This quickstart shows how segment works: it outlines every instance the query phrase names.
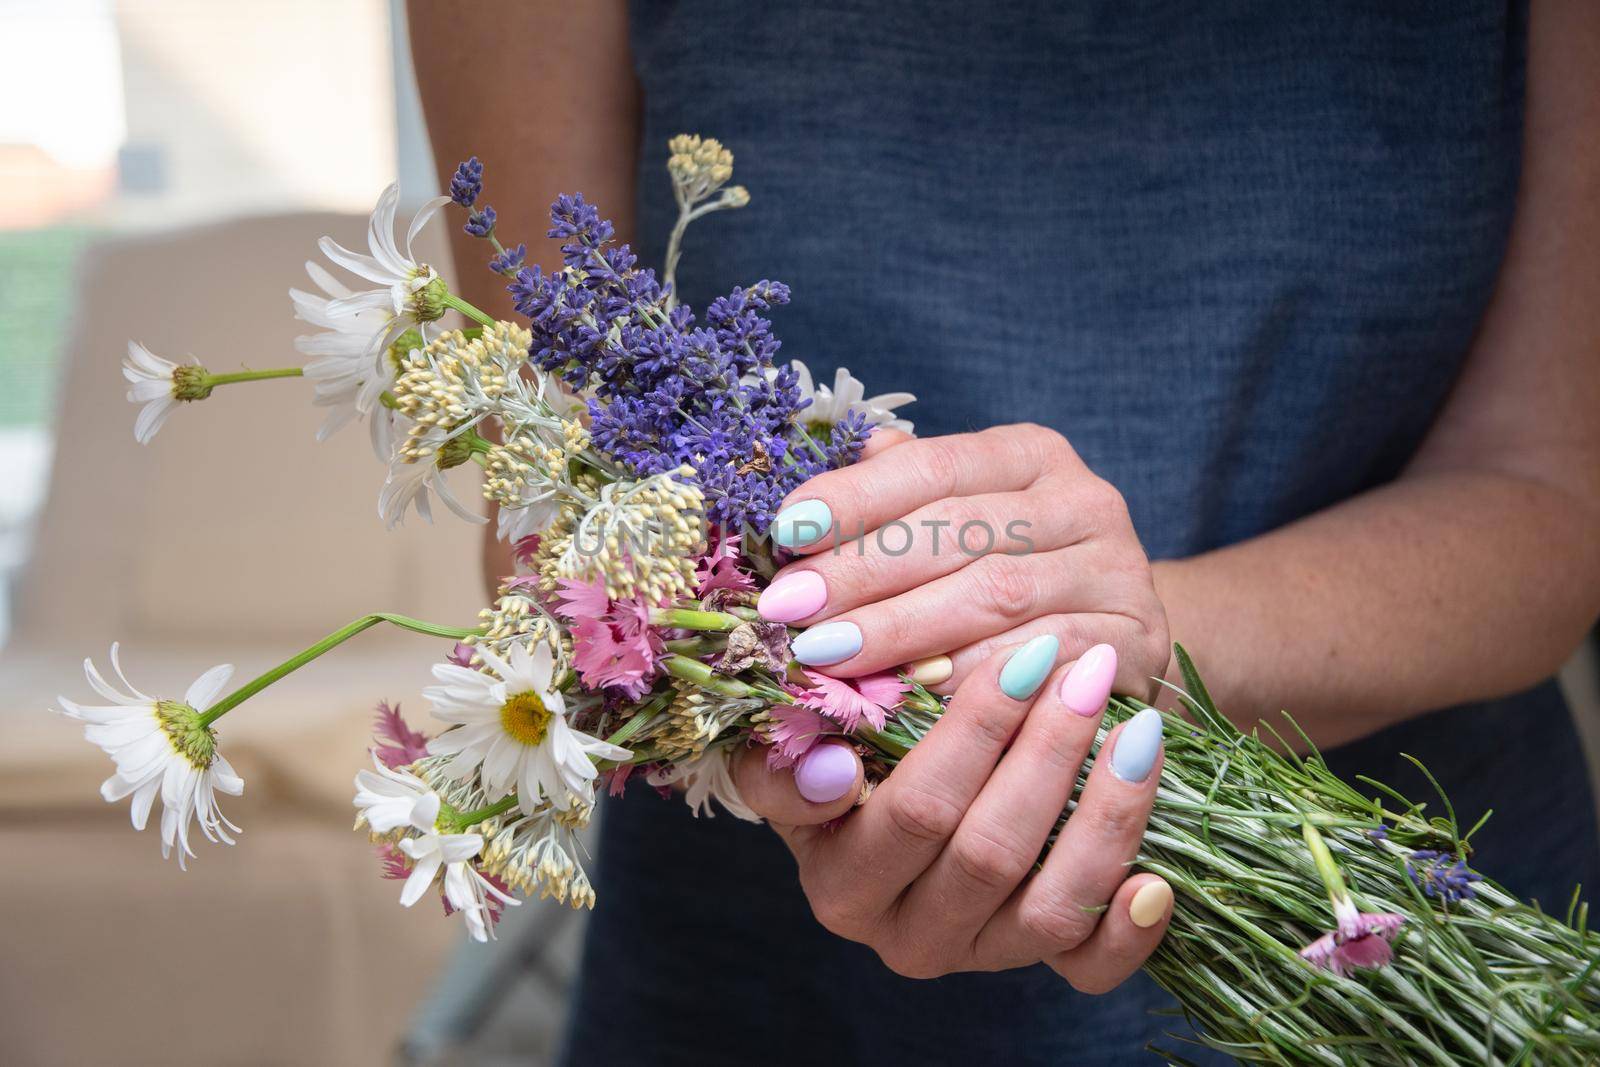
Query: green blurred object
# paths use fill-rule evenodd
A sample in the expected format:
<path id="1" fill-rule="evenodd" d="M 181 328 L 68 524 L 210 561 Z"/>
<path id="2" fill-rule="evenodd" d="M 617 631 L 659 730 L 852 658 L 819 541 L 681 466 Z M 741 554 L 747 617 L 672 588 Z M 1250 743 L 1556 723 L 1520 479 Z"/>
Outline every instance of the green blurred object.
<path id="1" fill-rule="evenodd" d="M 48 422 L 54 408 L 58 366 L 73 305 L 75 268 L 79 254 L 100 232 L 90 227 L 62 226 L 36 230 L 0 232 L 0 427 L 33 426 Z"/>

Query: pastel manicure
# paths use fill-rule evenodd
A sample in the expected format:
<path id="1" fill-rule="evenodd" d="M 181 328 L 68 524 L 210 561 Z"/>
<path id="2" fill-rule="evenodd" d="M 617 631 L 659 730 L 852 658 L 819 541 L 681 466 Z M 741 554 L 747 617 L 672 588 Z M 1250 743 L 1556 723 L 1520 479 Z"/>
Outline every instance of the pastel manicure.
<path id="1" fill-rule="evenodd" d="M 772 539 L 778 545 L 787 548 L 800 548 L 819 541 L 830 532 L 833 522 L 831 510 L 826 502 L 814 499 L 799 502 L 782 509 L 776 516 L 770 531 Z"/>
<path id="2" fill-rule="evenodd" d="M 785 574 L 772 583 L 759 597 L 757 609 L 763 619 L 771 622 L 788 623 L 804 619 L 821 611 L 827 602 L 827 588 L 822 576 L 814 571 L 803 570 Z"/>
<path id="3" fill-rule="evenodd" d="M 795 638 L 791 645 L 791 650 L 796 660 L 807 666 L 822 666 L 837 663 L 856 655 L 862 648 L 862 634 L 854 623 L 843 621 L 825 623 L 808 629 Z"/>
<path id="4" fill-rule="evenodd" d="M 796 786 L 803 797 L 811 803 L 829 803 L 840 798 L 854 785 L 856 774 L 856 759 L 847 744 L 825 743 L 814 747 L 802 757 L 795 769 Z"/>
<path id="5" fill-rule="evenodd" d="M 927 687 L 936 686 L 950 679 L 953 674 L 953 662 L 948 655 L 937 655 L 915 661 L 906 665 L 906 674 L 913 682 Z"/>
<path id="6" fill-rule="evenodd" d="M 1132 718 L 1119 734 L 1111 758 L 1111 770 L 1116 777 L 1129 783 L 1141 783 L 1147 778 L 1161 750 L 1163 725 L 1160 713 L 1155 708 L 1145 708 Z"/>
<path id="7" fill-rule="evenodd" d="M 1013 653 L 1002 668 L 999 679 L 999 685 L 1002 691 L 1013 700 L 1025 700 L 1033 695 L 1053 668 L 1060 641 L 1055 635 L 1045 634 L 1033 638 Z"/>
<path id="8" fill-rule="evenodd" d="M 1135 926 L 1145 929 L 1152 927 L 1161 921 L 1174 899 L 1173 889 L 1164 881 L 1152 881 L 1146 883 L 1137 890 L 1129 904 L 1129 917 Z"/>
<path id="9" fill-rule="evenodd" d="M 1116 651 L 1110 644 L 1099 644 L 1086 651 L 1068 673 L 1061 685 L 1060 696 L 1063 704 L 1076 714 L 1083 716 L 1093 716 L 1102 711 L 1107 703 L 1116 673 L 1118 662 Z"/>

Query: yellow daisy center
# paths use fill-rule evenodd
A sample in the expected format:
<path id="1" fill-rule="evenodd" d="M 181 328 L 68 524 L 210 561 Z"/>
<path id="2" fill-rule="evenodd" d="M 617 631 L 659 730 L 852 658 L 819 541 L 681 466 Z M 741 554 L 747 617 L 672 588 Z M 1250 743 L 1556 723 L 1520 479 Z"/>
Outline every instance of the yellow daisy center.
<path id="1" fill-rule="evenodd" d="M 501 716 L 502 728 L 508 736 L 525 745 L 536 746 L 544 740 L 551 717 L 540 696 L 536 692 L 528 691 L 513 695 L 502 705 Z"/>

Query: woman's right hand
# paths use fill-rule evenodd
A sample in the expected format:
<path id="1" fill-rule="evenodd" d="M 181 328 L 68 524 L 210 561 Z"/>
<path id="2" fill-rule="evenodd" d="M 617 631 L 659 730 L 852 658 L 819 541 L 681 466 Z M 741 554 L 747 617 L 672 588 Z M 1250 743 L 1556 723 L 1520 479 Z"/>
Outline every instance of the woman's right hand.
<path id="1" fill-rule="evenodd" d="M 1046 963 L 1082 992 L 1106 993 L 1134 973 L 1159 943 L 1171 915 L 1172 889 L 1154 873 L 1129 874 L 1151 810 L 1161 765 L 1161 717 L 1150 710 L 1109 734 L 1077 806 L 1042 863 L 1040 858 L 1094 741 L 1117 667 L 1115 650 L 1102 644 L 1049 677 L 1055 646 L 1041 656 L 1039 640 L 992 657 L 963 682 L 934 728 L 859 807 L 862 765 L 848 744 L 830 740 L 809 751 L 794 772 L 769 770 L 762 748 L 744 748 L 735 759 L 735 781 L 746 804 L 766 817 L 793 852 L 812 911 L 826 929 L 872 947 L 890 968 L 907 977 L 930 978 L 957 971 L 988 971 Z"/>

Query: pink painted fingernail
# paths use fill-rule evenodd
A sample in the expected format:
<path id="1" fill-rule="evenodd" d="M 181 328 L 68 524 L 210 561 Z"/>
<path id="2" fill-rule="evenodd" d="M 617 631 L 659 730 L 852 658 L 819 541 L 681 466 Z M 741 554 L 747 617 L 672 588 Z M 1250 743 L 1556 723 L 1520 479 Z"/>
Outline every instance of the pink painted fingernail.
<path id="1" fill-rule="evenodd" d="M 802 757 L 794 772 L 798 790 L 807 801 L 820 804 L 833 802 L 845 795 L 855 783 L 857 762 L 848 745 L 834 743 L 816 745 Z"/>
<path id="2" fill-rule="evenodd" d="M 1106 705 L 1116 673 L 1118 662 L 1116 651 L 1111 645 L 1101 644 L 1092 647 L 1077 661 L 1062 682 L 1060 693 L 1062 702 L 1075 713 L 1084 716 L 1092 716 L 1100 713 Z"/>
<path id="3" fill-rule="evenodd" d="M 770 622 L 787 623 L 804 619 L 822 610 L 827 601 L 827 590 L 823 578 L 816 571 L 802 570 L 783 575 L 770 585 L 759 597 L 757 608 L 762 618 Z"/>

